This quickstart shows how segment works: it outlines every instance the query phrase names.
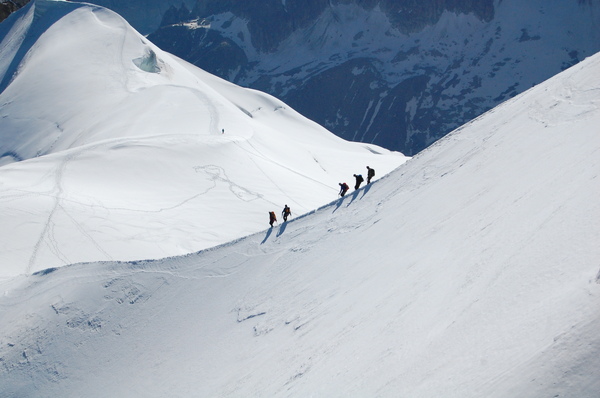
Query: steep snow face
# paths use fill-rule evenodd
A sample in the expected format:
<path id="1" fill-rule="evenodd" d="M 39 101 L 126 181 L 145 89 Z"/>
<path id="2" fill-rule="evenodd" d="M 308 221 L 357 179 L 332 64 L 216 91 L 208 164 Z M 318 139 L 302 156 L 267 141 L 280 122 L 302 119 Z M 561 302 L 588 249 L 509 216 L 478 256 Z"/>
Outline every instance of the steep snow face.
<path id="1" fill-rule="evenodd" d="M 220 247 L 181 257 L 143 262 L 82 264 L 11 279 L 0 284 L 0 359 L 0 396 L 104 396 L 155 397 L 169 396 L 268 397 L 310 396 L 453 397 L 597 397 L 600 386 L 600 245 L 600 155 L 600 55 L 595 56 L 500 106 L 447 136 L 384 178 L 300 218 Z"/>
<path id="2" fill-rule="evenodd" d="M 488 19 L 468 10 L 475 5 L 469 1 L 451 2 L 462 6 L 455 10 L 443 2 L 418 2 L 413 6 L 401 5 L 402 10 L 393 12 L 383 2 L 371 8 L 357 1 L 331 2 L 324 8 L 315 7 L 314 15 L 304 16 L 303 24 L 288 22 L 301 17 L 289 11 L 288 19 L 271 18 L 264 22 L 278 32 L 296 27 L 265 51 L 260 45 L 259 29 L 247 29 L 263 22 L 260 18 L 250 19 L 233 5 L 220 7 L 219 12 L 196 8 L 189 16 L 203 27 L 192 29 L 181 24 L 163 27 L 149 36 L 158 46 L 226 79 L 273 94 L 343 138 L 373 143 L 408 154 L 416 153 L 457 127 L 600 50 L 600 4 L 596 1 L 503 0 L 495 2 Z M 430 18 L 431 7 L 441 14 Z M 407 32 L 403 24 L 419 27 Z"/>
<path id="3" fill-rule="evenodd" d="M 214 246 L 257 231 L 268 225 L 268 211 L 279 211 L 288 203 L 296 217 L 335 198 L 341 181 L 351 182 L 353 173 L 366 173 L 366 165 L 376 168 L 379 178 L 405 161 L 405 157 L 376 146 L 346 142 L 298 114 L 285 103 L 257 91 L 244 89 L 215 77 L 163 51 L 133 30 L 119 15 L 100 7 L 68 2 L 36 0 L 0 25 L 0 105 L 0 211 L 3 227 L 0 231 L 0 278 L 83 261 L 126 260 L 172 256 Z"/>

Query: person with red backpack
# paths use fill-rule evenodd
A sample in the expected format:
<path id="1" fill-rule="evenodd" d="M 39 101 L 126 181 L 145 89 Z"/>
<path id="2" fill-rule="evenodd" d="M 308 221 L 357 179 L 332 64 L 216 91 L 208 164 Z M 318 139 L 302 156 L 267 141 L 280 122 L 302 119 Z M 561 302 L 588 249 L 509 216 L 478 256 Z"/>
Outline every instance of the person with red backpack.
<path id="1" fill-rule="evenodd" d="M 277 221 L 276 217 L 275 212 L 271 211 L 269 213 L 269 223 L 271 227 L 273 227 L 273 223 L 277 222 Z"/>
<path id="2" fill-rule="evenodd" d="M 339 183 L 340 189 L 339 196 L 343 197 L 348 190 L 349 190 L 349 186 L 344 182 L 345 183 Z"/>

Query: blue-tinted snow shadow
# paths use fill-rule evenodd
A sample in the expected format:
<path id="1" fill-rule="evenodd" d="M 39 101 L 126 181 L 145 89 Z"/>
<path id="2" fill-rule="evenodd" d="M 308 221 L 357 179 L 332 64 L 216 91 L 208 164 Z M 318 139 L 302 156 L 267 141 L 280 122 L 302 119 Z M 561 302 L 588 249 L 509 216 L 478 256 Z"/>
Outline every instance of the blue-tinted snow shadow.
<path id="1" fill-rule="evenodd" d="M 371 188 L 372 184 L 369 184 L 364 187 L 362 193 L 363 191 L 361 198 L 362 199 Z"/>
<path id="2" fill-rule="evenodd" d="M 272 227 L 268 229 L 266 234 L 262 242 L 260 243 L 263 244 L 267 241 L 270 236 L 272 232 L 273 228 Z"/>
<path id="3" fill-rule="evenodd" d="M 356 190 L 352 193 L 350 202 L 349 202 L 347 206 L 350 206 L 358 196 L 360 189 L 358 190 Z"/>
<path id="4" fill-rule="evenodd" d="M 351 198 L 349 203 L 348 201 L 348 206 L 349 206 L 358 198 L 358 194 L 362 191 L 366 191 L 368 189 L 366 188 L 358 188 L 356 191 L 352 192 L 352 200 Z M 363 195 L 364 196 L 365 196 L 364 192 Z M 362 200 L 362 195 L 361 198 Z"/>
<path id="5" fill-rule="evenodd" d="M 371 184 L 369 184 L 364 187 L 354 191 L 351 195 L 347 195 L 338 200 L 336 207 L 333 211 L 333 213 L 339 209 L 343 203 L 344 202 L 344 198 L 350 196 L 351 198 L 346 207 L 350 206 L 358 197 L 361 192 L 362 192 L 362 196 L 359 198 L 361 199 L 368 193 L 371 188 Z"/>
<path id="6" fill-rule="evenodd" d="M 15 152 L 11 151 L 4 153 L 0 155 L 0 165 L 1 165 L 6 162 L 7 163 L 18 162 L 23 161 L 23 159 L 20 155 Z"/>
<path id="7" fill-rule="evenodd" d="M 287 223 L 286 221 L 279 226 L 279 230 L 276 236 L 278 237 L 282 235 L 286 229 Z"/>
<path id="8" fill-rule="evenodd" d="M 344 197 L 341 197 L 341 198 L 337 200 L 337 203 L 335 208 L 332 213 L 335 213 L 341 206 L 344 201 Z"/>

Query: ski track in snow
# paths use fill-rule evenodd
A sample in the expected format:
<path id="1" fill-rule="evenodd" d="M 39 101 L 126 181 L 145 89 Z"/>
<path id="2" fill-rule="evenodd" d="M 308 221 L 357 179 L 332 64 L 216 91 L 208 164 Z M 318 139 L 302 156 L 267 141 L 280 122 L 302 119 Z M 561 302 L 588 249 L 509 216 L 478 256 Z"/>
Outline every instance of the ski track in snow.
<path id="1" fill-rule="evenodd" d="M 249 141 L 245 143 L 250 146 L 253 150 L 255 155 L 260 158 L 269 163 L 275 164 L 279 167 L 283 168 L 303 178 L 311 181 L 321 185 L 328 188 L 332 188 L 330 186 L 325 184 L 318 180 L 314 179 L 307 175 L 299 172 L 286 166 L 280 162 L 277 162 L 270 158 L 264 155 Z M 254 164 L 256 164 L 255 160 L 251 158 Z M 236 142 L 236 144 L 240 144 Z M 337 189 L 333 189 L 334 191 Z"/>
<path id="2" fill-rule="evenodd" d="M 194 169 L 197 173 L 202 172 L 213 182 L 213 186 L 203 192 L 198 194 L 198 196 L 204 195 L 217 186 L 217 182 L 224 182 L 229 186 L 229 190 L 239 199 L 246 202 L 249 202 L 265 198 L 261 194 L 244 187 L 234 182 L 228 177 L 226 172 L 223 168 L 216 165 L 207 165 L 205 166 L 196 166 Z"/>
<path id="3" fill-rule="evenodd" d="M 26 273 L 31 273 L 36 261 L 41 245 L 46 242 L 56 256 L 60 258 L 64 263 L 68 263 L 68 261 L 62 254 L 59 249 L 53 233 L 53 219 L 56 212 L 61 208 L 60 203 L 63 190 L 62 186 L 63 174 L 69 162 L 73 159 L 74 155 L 71 154 L 65 157 L 58 166 L 55 175 L 54 184 L 55 188 L 54 203 L 49 213 L 43 229 L 37 241 L 34 246 L 28 265 L 26 269 Z"/>
<path id="4" fill-rule="evenodd" d="M 56 237 L 55 230 L 57 223 L 55 219 L 60 215 L 66 216 L 77 230 L 100 252 L 108 259 L 112 259 L 112 257 L 69 212 L 62 203 L 68 202 L 92 209 L 98 209 L 105 210 L 109 215 L 111 211 L 125 211 L 135 213 L 144 213 L 148 214 L 164 212 L 174 210 L 203 195 L 203 193 L 199 193 L 169 207 L 165 207 L 149 210 L 145 210 L 137 208 L 113 207 L 91 202 L 87 203 L 70 199 L 64 192 L 63 182 L 68 168 L 72 162 L 87 151 L 92 151 L 112 144 L 103 142 L 99 144 L 90 145 L 72 150 L 57 165 L 54 172 L 48 171 L 46 176 L 53 176 L 53 188 L 46 192 L 34 192 L 22 190 L 14 190 L 20 193 L 11 195 L 9 191 L 0 197 L 0 203 L 6 203 L 17 200 L 22 200 L 29 196 L 41 196 L 51 199 L 53 203 L 50 208 L 42 229 L 33 247 L 25 273 L 31 274 L 39 260 L 39 253 L 43 247 L 48 249 L 64 264 L 72 263 L 61 249 L 61 241 Z M 231 186 L 231 191 L 243 201 L 243 195 L 238 193 L 245 190 L 224 178 Z M 128 140 L 114 140 L 123 144 Z"/>

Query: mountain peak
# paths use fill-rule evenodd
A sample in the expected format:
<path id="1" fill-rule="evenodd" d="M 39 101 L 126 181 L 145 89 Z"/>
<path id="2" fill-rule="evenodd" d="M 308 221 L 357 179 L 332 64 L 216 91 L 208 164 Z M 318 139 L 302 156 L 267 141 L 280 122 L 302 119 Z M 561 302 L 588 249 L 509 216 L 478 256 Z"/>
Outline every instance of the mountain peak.
<path id="1" fill-rule="evenodd" d="M 0 203 L 6 227 L 0 233 L 0 240 L 14 244 L 4 255 L 0 278 L 86 261 L 129 260 L 179 255 L 218 245 L 265 228 L 267 213 L 288 202 L 298 216 L 336 198 L 339 181 L 371 163 L 383 175 L 407 160 L 403 155 L 375 146 L 344 141 L 301 115 L 286 104 L 266 94 L 236 86 L 203 71 L 159 49 L 113 12 L 99 6 L 49 1 L 35 1 L 2 24 L 5 34 L 0 46 L 0 80 L 5 86 L 0 98 L 0 198 L 22 197 L 16 206 L 9 198 Z"/>

